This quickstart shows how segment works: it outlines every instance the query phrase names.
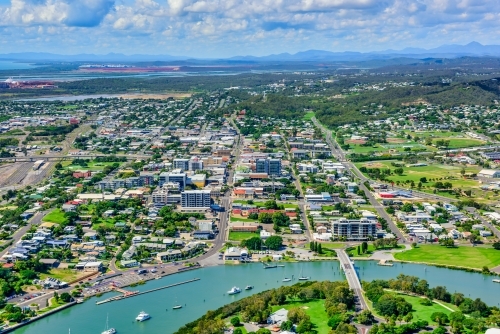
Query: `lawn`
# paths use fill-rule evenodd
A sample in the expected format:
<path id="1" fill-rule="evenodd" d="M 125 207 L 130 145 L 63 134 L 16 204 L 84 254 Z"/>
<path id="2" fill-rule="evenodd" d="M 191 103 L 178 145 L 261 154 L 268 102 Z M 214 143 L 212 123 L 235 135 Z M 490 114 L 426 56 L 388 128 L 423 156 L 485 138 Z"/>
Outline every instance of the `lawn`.
<path id="1" fill-rule="evenodd" d="M 308 121 L 310 121 L 315 115 L 315 113 L 313 112 L 308 112 L 303 116 L 303 120 Z"/>
<path id="2" fill-rule="evenodd" d="M 67 162 L 63 162 L 62 164 L 65 169 L 73 171 L 74 170 L 84 170 L 97 171 L 101 171 L 103 170 L 105 166 L 109 166 L 114 164 L 114 162 L 99 162 L 89 161 L 86 166 L 76 165 L 72 165 L 69 161 Z"/>
<path id="3" fill-rule="evenodd" d="M 65 282 L 69 282 L 79 278 L 83 276 L 88 273 L 76 272 L 75 270 L 67 269 L 51 269 L 48 273 L 44 273 L 40 274 L 41 279 L 43 280 L 48 277 L 50 277 L 58 279 Z"/>
<path id="4" fill-rule="evenodd" d="M 403 167 L 403 173 L 401 176 L 397 175 L 392 175 L 386 179 L 393 181 L 404 181 L 408 180 L 418 183 L 422 177 L 426 177 L 428 181 L 431 179 L 452 178 L 450 179 L 442 180 L 442 182 L 450 181 L 454 187 L 467 188 L 478 187 L 479 185 L 477 181 L 463 178 L 460 173 L 463 166 L 459 166 L 436 164 L 418 167 Z M 384 169 L 389 168 L 394 170 L 396 167 L 392 166 L 390 161 L 379 161 L 375 162 L 370 162 L 356 163 L 355 165 L 359 168 L 363 166 L 370 168 L 380 168 Z M 475 167 L 465 167 L 465 173 L 478 173 L 481 168 Z M 431 186 L 435 183 L 432 181 L 424 184 L 424 186 Z"/>
<path id="5" fill-rule="evenodd" d="M 420 320 L 425 320 L 432 324 L 437 324 L 431 320 L 431 315 L 435 312 L 440 312 L 444 313 L 448 315 L 452 312 L 446 308 L 438 304 L 434 303 L 429 306 L 422 305 L 420 302 L 424 299 L 419 297 L 398 293 L 393 293 L 396 295 L 403 298 L 408 302 L 412 304 L 413 314 L 413 321 Z"/>
<path id="6" fill-rule="evenodd" d="M 313 328 L 316 330 L 318 334 L 326 334 L 330 332 L 330 328 L 327 324 L 329 319 L 324 306 L 324 300 L 314 300 L 309 302 L 295 301 L 291 301 L 284 305 L 274 306 L 272 311 L 274 312 L 282 308 L 284 308 L 288 310 L 294 307 L 300 307 L 304 308 L 306 312 L 310 317 L 311 322 L 317 327 Z"/>
<path id="7" fill-rule="evenodd" d="M 238 217 L 230 216 L 230 222 L 255 222 L 258 220 L 254 219 L 242 218 Z"/>
<path id="8" fill-rule="evenodd" d="M 462 246 L 454 248 L 448 248 L 437 245 L 421 245 L 416 248 L 399 253 L 395 253 L 394 255 L 396 259 L 404 261 L 417 262 L 422 262 L 434 264 L 458 266 L 470 268 L 482 269 L 483 266 L 490 268 L 500 265 L 500 251 L 490 248 Z"/>
<path id="9" fill-rule="evenodd" d="M 449 146 L 447 147 L 451 149 L 458 148 L 464 148 L 477 146 L 481 146 L 485 144 L 486 144 L 486 142 L 478 139 L 466 138 L 441 138 L 449 141 Z M 438 139 L 434 140 L 433 141 L 434 145 L 435 143 Z"/>
<path id="10" fill-rule="evenodd" d="M 56 209 L 54 210 L 43 217 L 42 221 L 46 222 L 50 222 L 60 224 L 65 223 L 67 222 L 67 218 L 65 216 L 65 212 L 60 209 Z"/>
<path id="11" fill-rule="evenodd" d="M 259 237 L 260 235 L 259 233 L 249 232 L 241 232 L 231 231 L 230 230 L 228 239 L 232 241 L 240 241 L 248 239 L 254 237 Z"/>
<path id="12" fill-rule="evenodd" d="M 324 242 L 319 243 L 321 244 L 322 248 L 334 249 L 338 249 L 343 248 L 347 245 L 344 243 L 340 243 Z"/>

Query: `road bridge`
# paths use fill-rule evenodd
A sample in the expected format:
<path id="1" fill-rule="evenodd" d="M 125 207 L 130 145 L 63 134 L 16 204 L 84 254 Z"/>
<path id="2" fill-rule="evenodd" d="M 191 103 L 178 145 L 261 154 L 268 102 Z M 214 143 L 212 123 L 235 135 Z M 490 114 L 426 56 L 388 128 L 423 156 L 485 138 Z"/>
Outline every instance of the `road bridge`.
<path id="1" fill-rule="evenodd" d="M 9 162 L 34 162 L 39 160 L 50 161 L 57 161 L 77 159 L 93 159 L 101 157 L 108 157 L 112 156 L 112 155 L 98 154 L 84 154 L 82 155 L 44 155 L 28 156 L 24 156 L 8 157 L 0 158 L 0 161 Z M 127 160 L 148 159 L 152 157 L 151 155 L 139 155 L 136 154 L 132 155 L 113 155 L 114 156 L 122 158 L 126 158 Z"/>
<path id="2" fill-rule="evenodd" d="M 362 294 L 362 289 L 361 284 L 353 263 L 344 249 L 336 250 L 340 265 L 346 276 L 350 289 L 353 290 L 354 294 L 356 298 L 356 310 L 358 311 L 365 310 L 369 309 L 364 298 Z"/>

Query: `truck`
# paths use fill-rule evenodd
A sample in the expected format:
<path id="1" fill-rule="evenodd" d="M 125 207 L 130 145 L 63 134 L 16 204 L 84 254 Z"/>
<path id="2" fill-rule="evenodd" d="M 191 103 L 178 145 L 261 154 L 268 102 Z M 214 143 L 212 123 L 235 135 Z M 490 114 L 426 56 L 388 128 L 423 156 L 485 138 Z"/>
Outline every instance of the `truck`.
<path id="1" fill-rule="evenodd" d="M 39 160 L 35 162 L 33 166 L 33 170 L 35 170 L 35 171 L 40 169 L 40 167 L 46 162 L 43 160 Z"/>

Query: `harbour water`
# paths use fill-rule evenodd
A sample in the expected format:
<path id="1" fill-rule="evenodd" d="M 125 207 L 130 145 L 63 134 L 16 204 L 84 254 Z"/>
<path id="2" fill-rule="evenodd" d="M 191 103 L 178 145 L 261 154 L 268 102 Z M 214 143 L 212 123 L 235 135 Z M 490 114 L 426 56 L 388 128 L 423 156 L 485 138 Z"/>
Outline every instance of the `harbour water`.
<path id="1" fill-rule="evenodd" d="M 109 326 L 117 329 L 120 334 L 146 333 L 150 334 L 175 332 L 181 326 L 198 318 L 209 310 L 214 309 L 246 296 L 283 285 L 296 284 L 301 271 L 312 280 L 344 280 L 337 261 L 328 262 L 288 263 L 283 267 L 263 270 L 261 264 L 248 264 L 236 266 L 222 266 L 210 267 L 169 276 L 159 280 L 153 280 L 144 285 L 131 289 L 142 291 L 196 278 L 201 280 L 152 293 L 100 305 L 95 305 L 96 301 L 112 297 L 112 293 L 90 300 L 47 317 L 15 331 L 15 333 L 32 334 L 46 333 L 55 334 L 66 334 L 70 328 L 72 334 L 82 334 L 101 333 L 104 329 L 107 315 L 109 315 Z M 471 298 L 480 298 L 491 306 L 499 306 L 500 284 L 492 282 L 492 277 L 479 274 L 421 265 L 395 263 L 394 267 L 383 267 L 372 261 L 358 261 L 356 264 L 361 280 L 386 279 L 394 278 L 401 273 L 415 276 L 428 281 L 431 287 L 440 285 L 445 286 L 451 292 L 459 291 Z M 253 285 L 255 289 L 235 295 L 227 295 L 227 291 L 235 285 L 243 289 L 248 285 Z M 134 319 L 141 310 L 150 314 L 152 319 L 138 324 Z M 293 274 L 293 282 L 285 283 L 281 281 L 286 277 L 292 278 Z M 171 309 L 176 304 L 181 304 L 184 308 L 177 310 Z"/>
<path id="2" fill-rule="evenodd" d="M 29 69 L 35 67 L 34 65 L 28 63 L 14 62 L 15 61 L 0 60 L 0 70 L 14 70 Z"/>

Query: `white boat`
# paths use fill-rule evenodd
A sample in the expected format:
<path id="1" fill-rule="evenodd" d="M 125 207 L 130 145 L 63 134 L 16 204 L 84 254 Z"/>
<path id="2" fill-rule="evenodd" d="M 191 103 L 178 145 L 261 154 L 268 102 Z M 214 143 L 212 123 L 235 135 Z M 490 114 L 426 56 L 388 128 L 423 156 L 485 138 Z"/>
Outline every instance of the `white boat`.
<path id="1" fill-rule="evenodd" d="M 105 330 L 100 334 L 114 334 L 118 332 L 113 328 L 109 328 L 108 321 L 108 315 L 106 319 L 106 323 Z"/>
<path id="2" fill-rule="evenodd" d="M 229 294 L 227 295 L 232 295 L 240 293 L 242 290 L 238 287 L 235 286 L 231 288 L 232 289 L 227 292 Z"/>
<path id="3" fill-rule="evenodd" d="M 182 305 L 177 305 L 173 306 L 173 309 L 181 309 L 182 307 Z"/>
<path id="4" fill-rule="evenodd" d="M 298 280 L 308 280 L 311 278 L 308 276 L 303 276 L 302 269 L 299 277 Z"/>
<path id="5" fill-rule="evenodd" d="M 254 286 L 249 285 L 245 287 L 245 290 L 250 290 L 254 288 Z"/>
<path id="6" fill-rule="evenodd" d="M 290 278 L 285 278 L 281 281 L 285 282 L 289 282 L 293 280 Z"/>
<path id="7" fill-rule="evenodd" d="M 500 279 L 493 279 L 492 282 L 499 283 L 500 283 Z"/>
<path id="8" fill-rule="evenodd" d="M 143 311 L 142 310 L 136 318 L 136 320 L 141 322 L 147 320 L 151 318 L 149 314 L 148 314 Z"/>

